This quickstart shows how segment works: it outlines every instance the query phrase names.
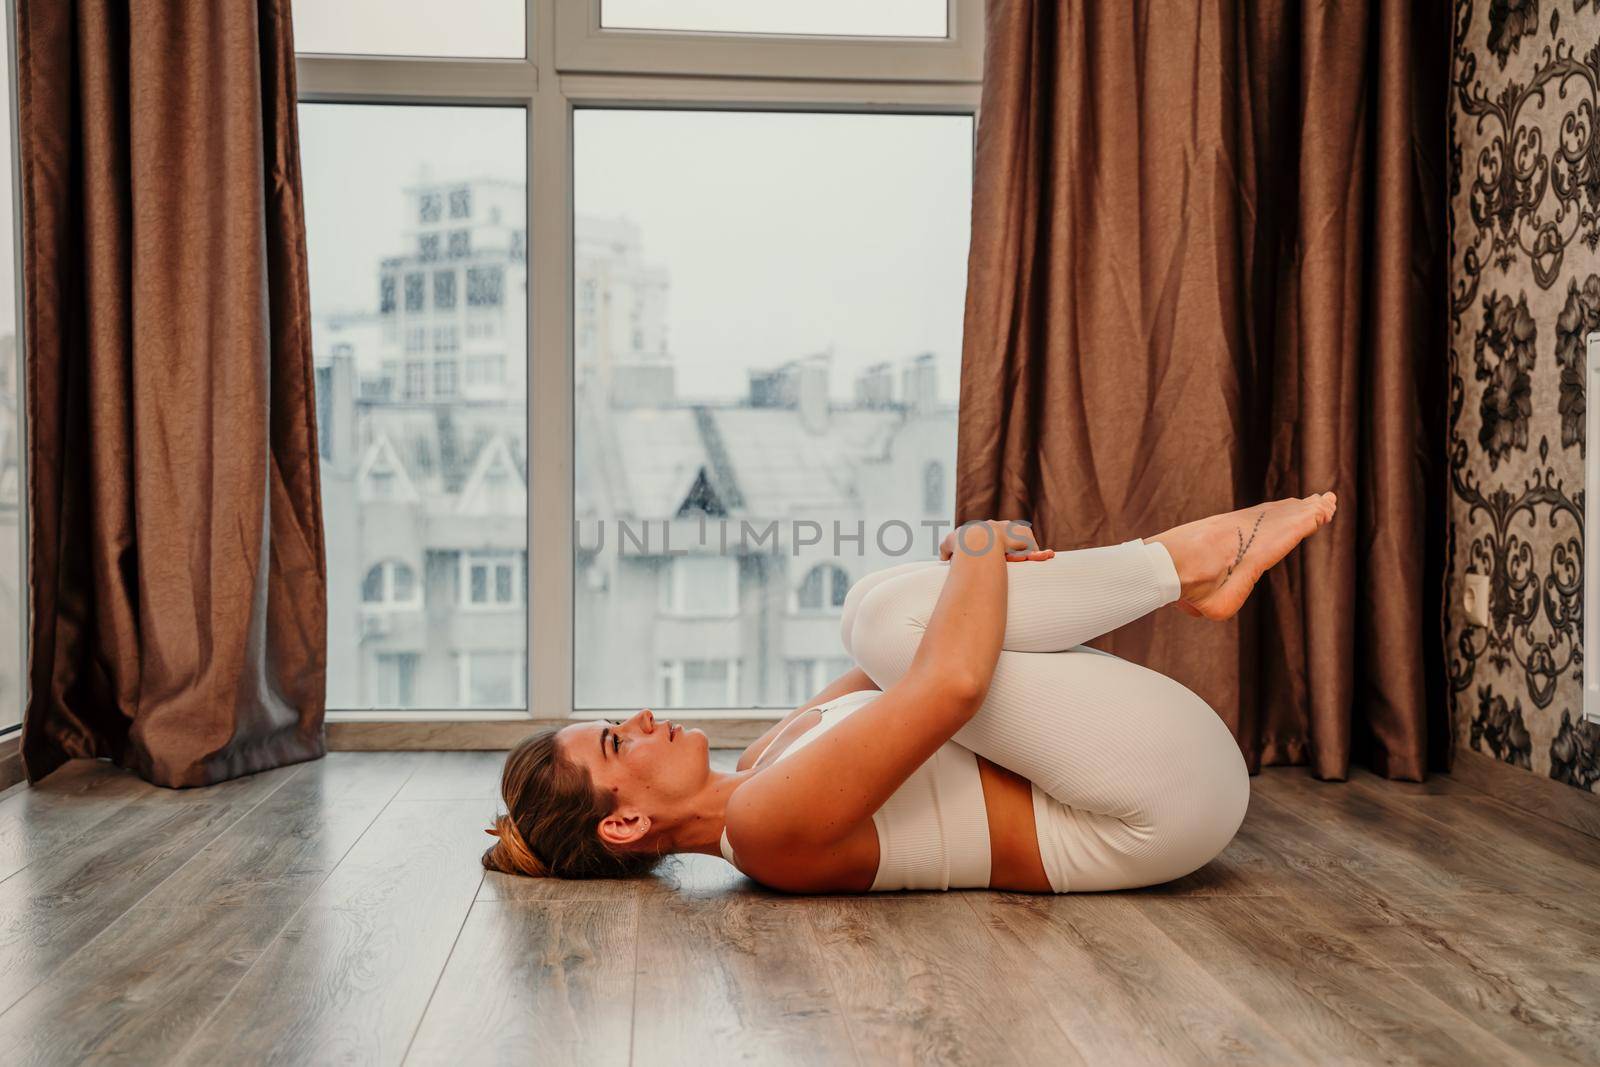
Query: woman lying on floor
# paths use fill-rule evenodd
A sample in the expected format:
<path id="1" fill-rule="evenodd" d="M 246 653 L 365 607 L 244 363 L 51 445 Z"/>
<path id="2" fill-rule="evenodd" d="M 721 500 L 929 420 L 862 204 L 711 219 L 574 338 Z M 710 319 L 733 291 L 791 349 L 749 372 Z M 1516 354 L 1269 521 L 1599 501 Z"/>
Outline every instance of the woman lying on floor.
<path id="1" fill-rule="evenodd" d="M 852 588 L 842 611 L 843 642 L 857 666 L 751 744 L 730 774 L 710 768 L 707 736 L 640 712 L 622 723 L 584 722 L 536 734 L 509 753 L 501 783 L 508 814 L 498 817 L 484 866 L 509 873 L 575 878 L 637 876 L 673 852 L 719 853 L 750 877 L 779 890 L 812 892 L 983 887 L 1057 893 L 1140 887 L 1182 877 L 1220 854 L 1242 821 L 1250 794 L 1246 768 L 1236 742 L 1215 712 L 1188 688 L 1155 672 L 1081 644 L 1171 602 L 1196 616 L 1222 620 L 1236 612 L 1261 574 L 1335 514 L 1333 493 L 1275 502 L 1179 526 L 1151 539 L 1073 552 L 1039 550 L 1025 527 L 1005 522 L 969 524 L 945 539 L 940 562 L 913 563 L 869 575 Z"/>

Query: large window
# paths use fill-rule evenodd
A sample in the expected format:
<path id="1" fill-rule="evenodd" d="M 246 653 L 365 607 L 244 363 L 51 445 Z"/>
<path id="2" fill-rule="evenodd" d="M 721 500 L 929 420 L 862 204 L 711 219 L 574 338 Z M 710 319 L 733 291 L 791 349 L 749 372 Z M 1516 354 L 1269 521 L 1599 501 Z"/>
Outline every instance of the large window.
<path id="1" fill-rule="evenodd" d="M 17 265 L 15 156 L 12 141 L 11 47 L 8 20 L 0 14 L 0 116 L 6 125 L 0 136 L 0 736 L 14 729 L 20 721 L 27 694 L 23 672 L 24 625 L 27 619 L 21 517 L 23 486 L 20 401 L 22 384 L 19 346 Z"/>
<path id="2" fill-rule="evenodd" d="M 512 258 L 513 237 L 526 232 L 526 108 L 306 103 L 300 117 L 312 293 L 313 343 L 318 368 L 322 482 L 329 576 L 329 706 L 336 708 L 517 707 L 524 687 L 503 683 L 505 648 L 525 645 L 523 558 L 526 552 L 527 356 L 526 263 Z M 445 228 L 465 225 L 474 237 L 465 260 L 469 309 L 456 300 L 456 270 L 436 267 Z M 473 380 L 463 365 L 488 358 L 509 372 L 492 384 Z M 493 683 L 459 666 L 490 650 L 500 658 Z M 495 329 L 465 340 L 464 316 L 494 317 Z M 493 301 L 473 301 L 475 278 L 493 278 Z M 502 609 L 494 627 L 477 621 L 485 609 Z M 410 608 L 409 616 L 376 617 L 374 609 Z"/>
<path id="3" fill-rule="evenodd" d="M 791 706 L 792 693 L 839 666 L 838 610 L 852 576 L 932 551 L 941 488 L 925 472 L 952 469 L 974 120 L 981 82 L 982 0 L 346 0 L 296 5 L 298 80 L 329 574 L 329 714 L 459 716 L 602 714 L 641 705 L 739 714 Z"/>
<path id="4" fill-rule="evenodd" d="M 575 650 L 577 707 L 784 707 L 794 703 L 784 663 L 838 654 L 837 615 L 853 575 L 932 553 L 927 470 L 953 467 L 973 130 L 969 115 L 585 108 L 574 119 L 574 339 L 576 510 L 579 537 L 575 608 L 579 634 L 610 634 L 622 641 L 580 640 Z M 709 682 L 683 665 L 727 660 L 753 665 Z M 651 662 L 668 658 L 678 667 L 652 678 Z M 657 583 L 662 612 L 648 611 L 651 581 Z M 737 626 L 707 626 L 715 615 L 736 616 Z M 618 646 L 656 655 L 618 656 Z"/>

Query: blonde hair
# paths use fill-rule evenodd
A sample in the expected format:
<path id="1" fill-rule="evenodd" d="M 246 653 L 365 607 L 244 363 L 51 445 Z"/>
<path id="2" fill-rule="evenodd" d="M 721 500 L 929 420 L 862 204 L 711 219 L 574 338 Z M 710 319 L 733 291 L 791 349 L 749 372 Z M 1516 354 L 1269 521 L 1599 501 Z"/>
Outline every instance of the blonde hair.
<path id="1" fill-rule="evenodd" d="M 507 809 L 485 832 L 498 839 L 482 856 L 482 865 L 489 870 L 531 877 L 587 878 L 624 878 L 646 874 L 660 862 L 660 854 L 620 849 L 600 839 L 598 824 L 616 808 L 613 795 L 596 789 L 586 768 L 563 757 L 556 742 L 556 729 L 538 731 L 517 745 L 508 755 L 502 772 L 501 795 Z"/>

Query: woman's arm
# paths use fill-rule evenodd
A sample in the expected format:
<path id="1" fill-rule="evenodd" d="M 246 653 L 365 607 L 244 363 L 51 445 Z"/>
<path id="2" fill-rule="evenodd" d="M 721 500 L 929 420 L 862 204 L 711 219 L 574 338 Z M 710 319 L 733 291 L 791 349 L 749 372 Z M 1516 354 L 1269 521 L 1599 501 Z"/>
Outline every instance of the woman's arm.
<path id="1" fill-rule="evenodd" d="M 1007 555 L 1029 550 L 1032 537 L 1010 533 L 1003 522 L 965 528 L 933 613 L 906 675 L 873 701 L 780 764 L 750 780 L 733 794 L 727 812 L 729 837 L 747 873 L 782 888 L 817 876 L 817 856 L 869 818 L 902 783 L 975 714 L 983 701 L 1002 647 L 1006 617 Z"/>
<path id="2" fill-rule="evenodd" d="M 853 667 L 850 671 L 836 679 L 799 707 L 774 724 L 755 741 L 744 750 L 736 765 L 737 770 L 742 771 L 754 766 L 764 751 L 789 723 L 799 715 L 821 704 L 853 692 L 878 689 L 877 685 L 858 667 Z"/>

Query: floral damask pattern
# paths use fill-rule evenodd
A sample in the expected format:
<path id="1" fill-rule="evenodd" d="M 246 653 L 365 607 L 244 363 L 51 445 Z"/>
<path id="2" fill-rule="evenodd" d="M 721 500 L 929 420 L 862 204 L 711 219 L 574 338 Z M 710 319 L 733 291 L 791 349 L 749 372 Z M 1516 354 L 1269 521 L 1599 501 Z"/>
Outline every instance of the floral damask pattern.
<path id="1" fill-rule="evenodd" d="M 1481 396 L 1479 442 L 1494 470 L 1512 449 L 1526 450 L 1529 420 L 1532 413 L 1530 374 L 1536 361 L 1535 344 L 1537 331 L 1524 294 L 1513 304 L 1510 298 L 1492 292 L 1484 298 L 1483 325 L 1478 333 L 1475 348 L 1476 379 L 1485 383 Z"/>
<path id="2" fill-rule="evenodd" d="M 1489 8 L 1489 21 L 1490 25 L 1487 43 L 1489 50 L 1495 55 L 1503 69 L 1511 52 L 1517 48 L 1522 37 L 1533 34 L 1537 30 L 1539 0 L 1491 0 Z"/>
<path id="3" fill-rule="evenodd" d="M 1587 336 L 1600 325 L 1600 0 L 1455 0 L 1453 12 L 1453 81 L 1445 187 L 1450 195 L 1451 355 L 1448 410 L 1450 511 L 1444 620 L 1457 741 L 1506 762 L 1584 789 L 1600 790 L 1600 726 L 1583 721 L 1582 629 Z M 1458 604 L 1464 573 L 1489 578 L 1488 626 L 1469 624 Z"/>
<path id="4" fill-rule="evenodd" d="M 1578 447 L 1582 456 L 1584 449 L 1584 379 L 1588 333 L 1600 330 L 1600 275 L 1590 274 L 1580 288 L 1576 275 L 1570 279 L 1565 303 L 1556 321 L 1556 357 L 1561 367 L 1558 409 L 1561 416 L 1561 441 L 1564 448 Z"/>

